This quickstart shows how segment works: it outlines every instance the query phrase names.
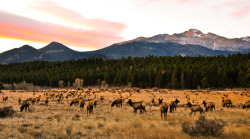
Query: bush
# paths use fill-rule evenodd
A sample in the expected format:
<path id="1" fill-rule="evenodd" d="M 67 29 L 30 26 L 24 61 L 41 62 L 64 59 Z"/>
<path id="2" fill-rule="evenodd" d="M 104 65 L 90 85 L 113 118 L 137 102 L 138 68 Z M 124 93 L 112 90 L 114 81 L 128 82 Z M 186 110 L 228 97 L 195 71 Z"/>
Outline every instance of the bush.
<path id="1" fill-rule="evenodd" d="M 214 137 L 219 136 L 223 133 L 225 124 L 226 124 L 225 122 L 219 119 L 210 120 L 205 118 L 205 116 L 200 116 L 199 119 L 194 122 L 195 123 L 186 122 L 182 124 L 182 131 L 192 136 L 212 136 Z"/>
<path id="2" fill-rule="evenodd" d="M 0 116 L 1 118 L 8 117 L 12 117 L 15 112 L 12 108 L 12 106 L 6 106 L 8 107 L 4 107 L 0 108 Z"/>

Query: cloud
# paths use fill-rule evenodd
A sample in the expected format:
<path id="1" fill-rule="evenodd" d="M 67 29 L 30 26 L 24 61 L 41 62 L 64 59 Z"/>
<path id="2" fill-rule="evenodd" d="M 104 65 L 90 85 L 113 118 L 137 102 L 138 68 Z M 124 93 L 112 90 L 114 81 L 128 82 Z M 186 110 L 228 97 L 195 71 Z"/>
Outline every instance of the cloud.
<path id="1" fill-rule="evenodd" d="M 123 28 L 118 28 L 121 26 L 117 24 L 117 29 L 113 29 L 117 31 L 112 31 L 108 33 L 108 31 L 102 30 L 87 30 L 68 27 L 61 25 L 52 24 L 52 23 L 43 22 L 28 18 L 5 12 L 0 10 L 0 37 L 3 38 L 22 40 L 34 42 L 44 43 L 48 43 L 52 41 L 57 41 L 62 43 L 66 45 L 72 45 L 76 47 L 87 47 L 91 49 L 97 49 L 105 47 L 113 43 L 123 41 L 123 38 L 119 36 L 118 32 L 121 32 Z M 110 26 L 107 20 L 106 27 Z M 114 22 L 110 24 L 115 24 Z"/>
<path id="2" fill-rule="evenodd" d="M 46 16 L 50 16 L 61 20 L 65 22 L 70 22 L 76 25 L 90 28 L 92 30 L 104 31 L 105 32 L 115 34 L 120 34 L 125 27 L 126 27 L 124 24 L 115 22 L 109 21 L 102 19 L 91 19 L 87 18 L 76 12 L 72 10 L 62 7 L 56 3 L 48 1 L 37 1 L 37 2 L 27 6 L 27 7 L 33 11 L 36 11 L 46 15 Z"/>
<path id="3" fill-rule="evenodd" d="M 203 3 L 199 0 L 139 0 L 138 3 L 139 6 L 148 6 L 154 4 L 159 5 L 163 6 L 161 5 L 168 4 L 166 5 L 170 4 L 174 4 L 188 6 L 196 6 L 200 4 L 201 4 Z"/>
<path id="4" fill-rule="evenodd" d="M 228 14 L 229 15 L 233 17 L 238 19 L 242 19 L 250 15 L 250 5 L 249 0 L 230 0 L 225 2 L 224 2 L 215 6 L 214 6 L 216 10 L 220 10 L 224 11 L 223 10 L 227 12 Z"/>

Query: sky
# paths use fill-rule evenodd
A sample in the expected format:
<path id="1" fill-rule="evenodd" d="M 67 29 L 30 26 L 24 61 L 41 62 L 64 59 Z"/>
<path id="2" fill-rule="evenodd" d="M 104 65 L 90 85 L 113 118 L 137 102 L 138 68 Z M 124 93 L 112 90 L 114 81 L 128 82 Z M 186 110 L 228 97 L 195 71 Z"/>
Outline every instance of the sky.
<path id="1" fill-rule="evenodd" d="M 169 34 L 180 33 L 190 29 L 197 29 L 205 33 L 211 32 L 229 38 L 237 38 L 250 36 L 250 0 L 0 0 L 0 53 L 11 49 L 20 47 L 26 44 L 38 49 L 43 47 L 54 41 L 59 42 L 69 47 L 74 50 L 81 51 L 88 51 L 100 49 L 116 43 L 141 37 L 150 37 L 159 34 Z"/>

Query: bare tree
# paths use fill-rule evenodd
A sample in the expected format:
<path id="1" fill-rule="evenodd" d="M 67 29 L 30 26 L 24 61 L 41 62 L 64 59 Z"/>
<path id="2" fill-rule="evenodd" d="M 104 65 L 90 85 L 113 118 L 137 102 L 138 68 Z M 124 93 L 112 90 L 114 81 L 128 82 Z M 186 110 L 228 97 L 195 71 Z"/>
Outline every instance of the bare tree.
<path id="1" fill-rule="evenodd" d="M 59 80 L 58 85 L 60 88 L 63 88 L 64 86 L 65 85 L 63 80 Z"/>
<path id="2" fill-rule="evenodd" d="M 83 79 L 77 78 L 76 77 L 74 84 L 73 82 L 73 87 L 76 88 L 82 88 L 83 86 Z"/>

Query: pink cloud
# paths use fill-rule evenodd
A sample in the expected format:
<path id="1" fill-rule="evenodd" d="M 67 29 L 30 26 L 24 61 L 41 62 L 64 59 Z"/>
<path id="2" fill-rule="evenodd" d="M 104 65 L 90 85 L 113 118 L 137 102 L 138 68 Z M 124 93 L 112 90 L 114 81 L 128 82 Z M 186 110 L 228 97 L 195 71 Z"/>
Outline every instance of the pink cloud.
<path id="1" fill-rule="evenodd" d="M 249 0 L 230 0 L 232 1 L 227 1 L 218 5 L 214 6 L 215 8 L 213 9 L 220 10 L 226 10 L 228 14 L 229 15 L 235 18 L 241 19 L 246 17 L 250 15 L 250 4 Z"/>
<path id="2" fill-rule="evenodd" d="M 180 3 L 193 4 L 199 4 L 201 2 L 198 0 L 175 0 Z"/>
<path id="3" fill-rule="evenodd" d="M 44 43 L 48 43 L 52 41 L 57 41 L 62 43 L 66 45 L 70 45 L 78 47 L 83 47 L 93 49 L 97 49 L 102 48 L 117 42 L 123 41 L 123 38 L 118 36 L 118 34 L 112 33 L 108 33 L 102 30 L 101 31 L 97 30 L 88 30 L 78 29 L 50 23 L 43 22 L 28 18 L 12 14 L 0 10 L 0 38 L 6 38 L 22 40 L 36 42 Z"/>
<path id="4" fill-rule="evenodd" d="M 58 18 L 64 21 L 74 23 L 79 25 L 86 26 L 93 28 L 95 30 L 104 31 L 108 33 L 112 33 L 117 34 L 121 33 L 123 29 L 125 29 L 126 26 L 124 24 L 116 22 L 109 21 L 102 19 L 91 19 L 87 18 L 72 10 L 62 7 L 57 4 L 53 2 L 45 1 L 41 1 L 28 6 L 32 11 L 35 11 L 40 12 L 49 16 L 51 16 L 55 18 Z"/>
<path id="5" fill-rule="evenodd" d="M 199 0 L 139 0 L 139 6 L 143 6 L 153 4 L 151 3 L 158 4 L 174 3 L 182 5 L 190 5 L 195 6 L 203 3 Z"/>
<path id="6" fill-rule="evenodd" d="M 250 5 L 245 5 L 247 6 L 243 6 L 237 9 L 233 12 L 232 11 L 231 15 L 238 18 L 243 18 L 249 15 L 250 11 Z"/>

